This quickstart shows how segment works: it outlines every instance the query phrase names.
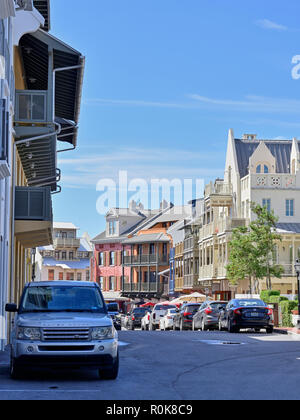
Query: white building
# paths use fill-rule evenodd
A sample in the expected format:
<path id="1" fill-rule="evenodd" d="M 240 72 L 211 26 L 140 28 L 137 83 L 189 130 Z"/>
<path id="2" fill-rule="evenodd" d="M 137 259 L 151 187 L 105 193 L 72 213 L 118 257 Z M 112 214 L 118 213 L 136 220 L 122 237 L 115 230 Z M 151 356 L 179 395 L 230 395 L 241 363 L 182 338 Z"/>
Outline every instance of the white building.
<path id="1" fill-rule="evenodd" d="M 35 281 L 67 280 L 90 281 L 91 279 L 90 269 L 93 250 L 88 234 L 84 234 L 80 239 L 77 235 L 78 228 L 71 223 L 60 223 L 54 222 L 53 235 L 53 245 L 38 248 L 36 259 L 36 273 Z"/>

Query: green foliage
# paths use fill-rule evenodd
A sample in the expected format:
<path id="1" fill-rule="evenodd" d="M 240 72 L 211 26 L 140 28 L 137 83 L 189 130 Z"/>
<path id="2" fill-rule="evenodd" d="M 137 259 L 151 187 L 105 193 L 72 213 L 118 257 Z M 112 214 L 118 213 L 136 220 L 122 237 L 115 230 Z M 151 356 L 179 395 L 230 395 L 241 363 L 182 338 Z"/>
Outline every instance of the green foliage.
<path id="1" fill-rule="evenodd" d="M 266 303 L 271 303 L 270 301 L 270 297 L 273 296 L 280 296 L 280 291 L 272 290 L 262 290 L 260 294 L 260 298 Z"/>
<path id="2" fill-rule="evenodd" d="M 298 301 L 294 301 L 284 300 L 280 302 L 280 304 L 282 315 L 282 326 L 287 327 L 293 327 L 292 319 L 292 315 L 291 311 L 298 308 Z"/>
<path id="3" fill-rule="evenodd" d="M 258 279 L 267 278 L 267 288 L 271 290 L 271 277 L 281 278 L 283 268 L 272 262 L 270 256 L 275 252 L 276 241 L 281 240 L 281 237 L 275 231 L 277 219 L 273 212 L 269 212 L 266 207 L 262 207 L 259 205 L 252 203 L 251 209 L 256 216 L 255 220 L 251 222 L 249 228 L 244 227 L 240 227 L 233 230 L 232 239 L 229 245 L 230 249 L 229 260 L 227 267 L 227 273 L 230 283 L 236 285 L 241 280 L 248 278 L 251 284 L 251 279 Z"/>

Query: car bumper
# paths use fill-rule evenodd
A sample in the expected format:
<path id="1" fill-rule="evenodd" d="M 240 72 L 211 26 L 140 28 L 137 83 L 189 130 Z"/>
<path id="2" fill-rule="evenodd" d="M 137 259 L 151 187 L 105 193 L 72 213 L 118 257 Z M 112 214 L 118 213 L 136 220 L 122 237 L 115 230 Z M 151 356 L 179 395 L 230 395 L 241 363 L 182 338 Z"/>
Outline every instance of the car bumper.
<path id="1" fill-rule="evenodd" d="M 241 328 L 270 328 L 274 327 L 274 325 L 271 321 L 263 320 L 234 320 L 233 323 L 233 325 Z"/>
<path id="2" fill-rule="evenodd" d="M 15 361 L 16 365 L 20 366 L 59 367 L 103 367 L 112 365 L 117 356 L 118 350 L 118 339 L 111 339 L 102 341 L 80 342 L 73 343 L 59 342 L 52 343 L 46 342 L 30 342 L 18 341 L 11 347 L 12 355 Z"/>

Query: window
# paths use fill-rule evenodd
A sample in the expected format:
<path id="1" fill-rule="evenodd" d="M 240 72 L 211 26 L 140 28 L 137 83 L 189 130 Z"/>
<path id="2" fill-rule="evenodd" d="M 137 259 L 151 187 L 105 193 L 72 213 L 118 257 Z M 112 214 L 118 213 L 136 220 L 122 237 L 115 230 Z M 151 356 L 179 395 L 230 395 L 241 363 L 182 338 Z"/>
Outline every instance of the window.
<path id="1" fill-rule="evenodd" d="M 60 256 L 60 252 L 56 251 L 55 254 L 55 259 L 58 260 L 59 260 Z"/>
<path id="2" fill-rule="evenodd" d="M 88 269 L 86 272 L 86 281 L 89 281 L 90 279 L 90 272 Z"/>
<path id="3" fill-rule="evenodd" d="M 64 280 L 63 273 L 64 272 L 60 272 L 59 275 L 59 280 Z"/>
<path id="4" fill-rule="evenodd" d="M 271 199 L 263 199 L 262 202 L 262 206 L 267 208 L 267 210 L 270 214 L 271 210 Z"/>
<path id="5" fill-rule="evenodd" d="M 102 291 L 103 289 L 103 287 L 104 277 L 100 276 L 99 279 L 99 284 Z"/>
<path id="6" fill-rule="evenodd" d="M 67 256 L 67 254 L 64 250 L 62 253 L 62 260 L 66 260 Z"/>
<path id="7" fill-rule="evenodd" d="M 77 281 L 81 281 L 82 279 L 82 274 L 81 273 L 77 273 Z"/>
<path id="8" fill-rule="evenodd" d="M 110 252 L 109 254 L 109 258 L 110 264 L 111 266 L 115 265 L 115 252 Z"/>
<path id="9" fill-rule="evenodd" d="M 102 252 L 100 253 L 99 254 L 99 266 L 103 266 L 104 264 L 104 253 Z"/>
<path id="10" fill-rule="evenodd" d="M 116 233 L 116 221 L 109 221 L 109 235 L 115 235 Z"/>
<path id="11" fill-rule="evenodd" d="M 110 276 L 109 279 L 109 289 L 110 291 L 114 291 L 115 289 L 115 278 L 114 276 Z"/>
<path id="12" fill-rule="evenodd" d="M 69 259 L 72 260 L 74 259 L 74 252 L 69 252 Z"/>
<path id="13" fill-rule="evenodd" d="M 74 280 L 74 273 L 72 273 L 68 272 L 66 275 L 66 280 Z"/>
<path id="14" fill-rule="evenodd" d="M 154 255 L 155 253 L 155 244 L 151 243 L 150 246 L 150 255 Z"/>
<path id="15" fill-rule="evenodd" d="M 54 270 L 48 270 L 48 281 L 53 281 L 54 279 Z"/>
<path id="16" fill-rule="evenodd" d="M 286 216 L 294 216 L 294 199 L 287 199 L 286 202 Z"/>
<path id="17" fill-rule="evenodd" d="M 257 165 L 256 169 L 256 173 L 259 174 L 263 172 L 263 173 L 268 174 L 269 172 L 269 167 L 267 165 L 263 164 L 258 164 L 260 165 Z"/>

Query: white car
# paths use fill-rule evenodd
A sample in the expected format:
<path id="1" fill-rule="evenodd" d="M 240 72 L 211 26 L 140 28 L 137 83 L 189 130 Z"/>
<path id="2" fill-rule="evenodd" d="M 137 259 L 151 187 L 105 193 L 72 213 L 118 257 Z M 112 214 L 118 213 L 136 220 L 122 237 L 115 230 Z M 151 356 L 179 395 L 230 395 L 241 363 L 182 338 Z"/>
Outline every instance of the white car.
<path id="1" fill-rule="evenodd" d="M 150 312 L 147 312 L 143 318 L 141 320 L 141 329 L 144 330 L 149 330 L 150 316 Z"/>
<path id="2" fill-rule="evenodd" d="M 166 331 L 165 330 L 173 329 L 173 321 L 174 317 L 177 312 L 177 310 L 173 308 L 171 308 L 166 311 L 164 316 L 160 319 L 160 330 Z"/>
<path id="3" fill-rule="evenodd" d="M 176 305 L 163 304 L 159 304 L 159 303 L 154 306 L 154 307 L 152 312 L 150 316 L 149 325 L 149 329 L 150 331 L 155 330 L 160 327 L 160 321 L 164 316 L 167 310 L 172 309 L 176 309 Z"/>

